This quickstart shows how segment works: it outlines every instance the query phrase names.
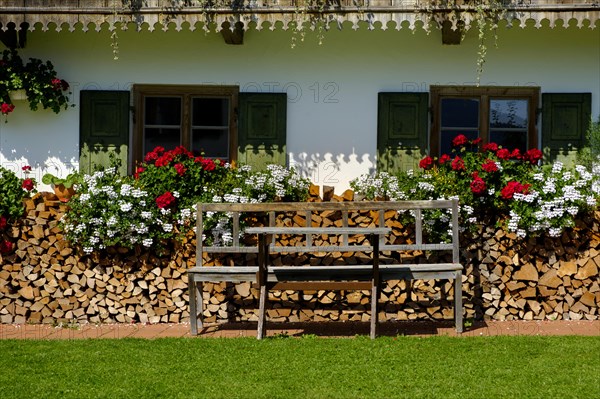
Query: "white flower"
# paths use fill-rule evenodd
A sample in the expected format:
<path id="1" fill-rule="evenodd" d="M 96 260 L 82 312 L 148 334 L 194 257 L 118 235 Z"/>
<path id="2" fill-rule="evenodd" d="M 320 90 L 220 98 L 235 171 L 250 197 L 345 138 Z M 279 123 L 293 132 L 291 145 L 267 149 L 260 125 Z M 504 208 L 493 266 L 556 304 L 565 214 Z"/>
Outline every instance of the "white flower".
<path id="1" fill-rule="evenodd" d="M 131 210 L 132 206 L 132 204 L 127 202 L 121 202 L 120 204 L 120 208 L 122 212 L 129 212 Z"/>
<path id="2" fill-rule="evenodd" d="M 150 247 L 152 245 L 153 241 L 151 238 L 147 238 L 142 241 L 142 245 L 146 247 Z"/>
<path id="3" fill-rule="evenodd" d="M 173 191 L 172 195 L 176 198 L 179 198 L 180 197 L 180 193 L 177 191 Z"/>
<path id="4" fill-rule="evenodd" d="M 152 218 L 152 213 L 148 211 L 142 211 L 141 213 L 141 217 L 144 219 L 148 219 Z"/>
<path id="5" fill-rule="evenodd" d="M 163 230 L 166 232 L 171 232 L 173 228 L 174 227 L 170 224 L 165 223 L 165 224 L 162 225 Z"/>
<path id="6" fill-rule="evenodd" d="M 553 165 L 552 169 L 552 173 L 557 173 L 561 171 L 563 167 L 563 166 L 562 162 L 558 161 L 556 161 Z"/>
<path id="7" fill-rule="evenodd" d="M 562 230 L 559 228 L 551 227 L 549 230 L 549 235 L 552 237 L 556 237 L 560 236 Z"/>

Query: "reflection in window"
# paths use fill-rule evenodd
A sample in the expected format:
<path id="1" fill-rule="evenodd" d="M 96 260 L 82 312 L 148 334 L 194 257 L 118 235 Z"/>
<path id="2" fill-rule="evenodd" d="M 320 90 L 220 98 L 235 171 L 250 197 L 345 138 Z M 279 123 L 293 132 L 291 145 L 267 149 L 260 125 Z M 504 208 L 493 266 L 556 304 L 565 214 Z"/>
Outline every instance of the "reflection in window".
<path id="1" fill-rule="evenodd" d="M 161 146 L 168 150 L 173 149 L 181 144 L 181 137 L 182 101 L 181 97 L 149 97 L 145 97 L 144 118 L 144 126 L 143 145 L 144 153 L 150 152 L 157 146 Z"/>
<path id="2" fill-rule="evenodd" d="M 522 152 L 527 150 L 528 120 L 529 109 L 528 108 L 528 101 L 524 99 L 490 99 L 490 122 L 489 126 L 490 136 L 490 141 L 498 144 L 505 148 L 512 149 L 519 148 Z"/>
<path id="3" fill-rule="evenodd" d="M 230 118 L 229 111 L 230 107 L 228 98 L 193 98 L 192 107 L 192 141 L 191 146 L 193 152 L 211 157 L 223 158 L 225 159 L 229 158 L 229 122 Z"/>
<path id="4" fill-rule="evenodd" d="M 452 147 L 452 142 L 453 138 L 460 134 L 465 135 L 468 139 L 472 140 L 479 137 L 479 100 L 475 98 L 443 98 L 441 101 L 441 133 L 440 154 L 450 154 Z"/>

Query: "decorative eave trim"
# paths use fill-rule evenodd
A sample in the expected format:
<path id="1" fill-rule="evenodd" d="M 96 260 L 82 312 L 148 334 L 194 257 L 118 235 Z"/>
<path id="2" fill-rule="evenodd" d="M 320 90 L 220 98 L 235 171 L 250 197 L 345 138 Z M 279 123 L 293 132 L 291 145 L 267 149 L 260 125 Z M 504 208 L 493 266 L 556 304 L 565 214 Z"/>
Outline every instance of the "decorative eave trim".
<path id="1" fill-rule="evenodd" d="M 120 28 L 152 31 L 156 29 L 179 31 L 185 29 L 221 30 L 223 26 L 232 27 L 241 23 L 244 30 L 251 29 L 295 29 L 299 24 L 308 23 L 306 27 L 313 28 L 320 23 L 326 30 L 335 25 L 341 29 L 344 24 L 351 25 L 352 29 L 394 29 L 440 28 L 445 20 L 450 20 L 455 30 L 459 21 L 463 29 L 467 30 L 476 24 L 476 11 L 473 7 L 465 6 L 455 9 L 430 7 L 426 8 L 410 0 L 412 5 L 398 6 L 335 6 L 322 10 L 308 9 L 303 11 L 294 6 L 276 6 L 248 7 L 239 9 L 188 7 L 175 11 L 171 11 L 162 7 L 146 7 L 136 10 L 109 7 L 9 6 L 0 8 L 0 23 L 3 30 L 12 23 L 30 30 L 35 29 L 48 30 L 54 25 L 57 31 L 82 29 L 82 31 Z M 551 28 L 573 26 L 594 28 L 600 23 L 600 5 L 582 0 L 582 4 L 536 4 L 507 6 L 500 22 L 524 28 L 531 23 L 538 29 L 546 24 Z"/>

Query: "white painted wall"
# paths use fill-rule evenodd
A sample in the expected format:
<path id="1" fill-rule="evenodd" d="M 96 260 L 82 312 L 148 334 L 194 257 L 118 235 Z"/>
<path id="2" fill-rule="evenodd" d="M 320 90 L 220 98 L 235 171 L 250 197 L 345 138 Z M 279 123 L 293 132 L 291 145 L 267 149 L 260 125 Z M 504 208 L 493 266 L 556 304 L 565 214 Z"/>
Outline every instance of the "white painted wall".
<path id="1" fill-rule="evenodd" d="M 119 32 L 119 61 L 113 61 L 109 32 L 34 32 L 29 34 L 27 46 L 21 53 L 23 57 L 51 59 L 61 77 L 71 83 L 75 107 L 56 115 L 50 111 L 29 112 L 26 102 L 19 104 L 6 123 L 0 123 L 0 160 L 3 166 L 19 171 L 24 164 L 33 165 L 38 182 L 46 171 L 63 175 L 78 165 L 79 93 L 81 89 L 129 89 L 132 83 L 239 84 L 241 91 L 286 91 L 288 95 L 288 147 L 290 163 L 298 167 L 317 184 L 335 186 L 338 192 L 348 187 L 349 180 L 375 169 L 377 93 L 381 91 L 427 91 L 432 84 L 475 84 L 476 32 L 471 32 L 460 46 L 442 46 L 440 33 L 402 30 L 374 31 L 345 29 L 330 31 L 319 46 L 313 33 L 306 36 L 306 41 L 291 49 L 291 32 L 247 31 L 242 46 L 226 45 L 219 34 L 198 32 Z M 511 28 L 499 30 L 499 48 L 490 45 L 481 85 L 541 86 L 543 92 L 592 92 L 593 118 L 600 116 L 600 29 Z"/>

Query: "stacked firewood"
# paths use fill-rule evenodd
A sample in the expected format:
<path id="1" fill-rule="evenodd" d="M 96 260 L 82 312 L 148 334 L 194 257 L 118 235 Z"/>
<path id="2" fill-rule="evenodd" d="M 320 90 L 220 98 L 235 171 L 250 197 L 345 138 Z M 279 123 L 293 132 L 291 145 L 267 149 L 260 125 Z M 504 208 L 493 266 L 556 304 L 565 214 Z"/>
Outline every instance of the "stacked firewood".
<path id="1" fill-rule="evenodd" d="M 66 208 L 52 194 L 44 193 L 26 201 L 27 215 L 22 221 L 4 231 L 5 238 L 14 243 L 15 250 L 0 257 L 0 323 L 63 323 L 67 322 L 114 323 L 146 322 L 157 323 L 188 321 L 189 314 L 186 270 L 195 264 L 195 238 L 192 232 L 181 241 L 168 246 L 160 255 L 139 249 L 110 248 L 100 253 L 85 256 L 64 240 L 59 221 Z M 463 278 L 465 317 L 477 319 L 573 319 L 598 319 L 600 300 L 599 274 L 600 262 L 600 211 L 578 220 L 577 226 L 556 239 L 534 238 L 522 241 L 500 229 L 483 226 L 473 240 L 463 240 L 461 261 L 465 267 Z M 369 320 L 370 291 L 270 291 L 268 318 L 275 321 L 324 321 Z M 380 318 L 384 320 L 450 320 L 453 316 L 453 289 L 451 281 L 391 281 L 382 287 Z M 258 289 L 250 282 L 240 283 L 205 284 L 203 295 L 205 321 L 257 321 Z M 369 254 L 346 252 L 323 254 L 280 255 L 273 258 L 274 264 L 357 264 L 369 262 Z M 393 211 L 385 214 L 386 225 L 394 228 L 391 240 L 396 243 L 410 242 L 413 233 L 402 225 Z M 205 258 L 204 264 L 256 264 L 255 253 L 229 258 Z M 349 225 L 374 226 L 379 217 L 375 212 L 350 212 Z M 384 253 L 383 261 L 414 263 L 430 255 L 425 253 Z M 323 212 L 312 216 L 313 225 L 341 225 L 340 212 Z M 278 223 L 289 225 L 305 225 L 304 215 L 287 214 L 280 216 Z M 351 191 L 338 196 L 329 191 L 323 196 L 334 201 L 353 200 Z M 317 244 L 336 243 L 339 237 L 315 237 Z M 284 237 L 285 245 L 293 245 L 297 237 Z M 364 238 L 353 237 L 358 244 Z"/>

